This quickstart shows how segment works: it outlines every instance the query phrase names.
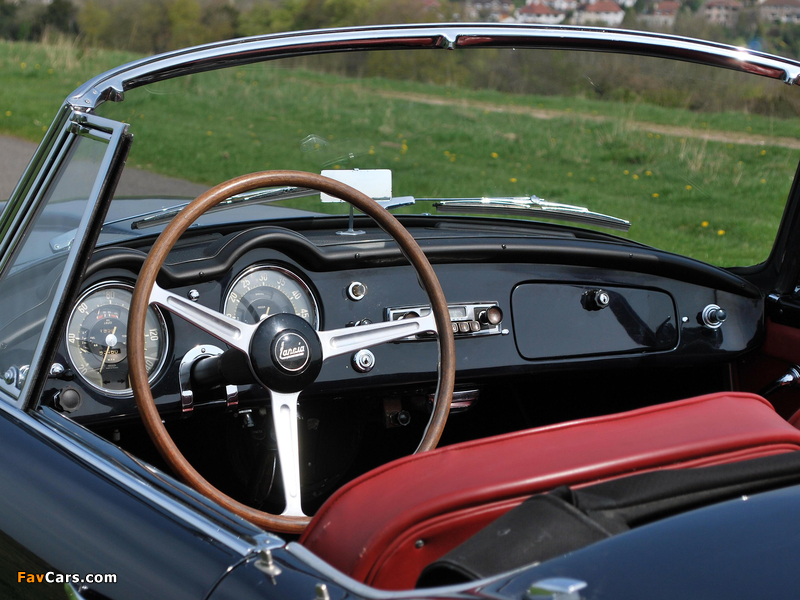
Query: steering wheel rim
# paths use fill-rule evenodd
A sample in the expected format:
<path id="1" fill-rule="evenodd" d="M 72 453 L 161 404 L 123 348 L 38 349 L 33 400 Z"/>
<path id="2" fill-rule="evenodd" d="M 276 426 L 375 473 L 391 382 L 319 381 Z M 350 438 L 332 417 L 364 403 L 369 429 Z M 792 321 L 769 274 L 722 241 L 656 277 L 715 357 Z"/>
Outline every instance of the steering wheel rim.
<path id="1" fill-rule="evenodd" d="M 298 171 L 267 171 L 240 176 L 212 188 L 187 205 L 167 226 L 154 243 L 141 269 L 132 298 L 128 324 L 129 374 L 134 397 L 146 430 L 161 455 L 179 477 L 192 488 L 238 515 L 267 530 L 285 533 L 301 533 L 310 521 L 311 517 L 289 514 L 275 515 L 258 510 L 241 503 L 220 491 L 199 474 L 178 449 L 161 420 L 149 385 L 145 362 L 144 345 L 145 319 L 149 303 L 155 303 L 203 329 L 229 345 L 244 352 L 257 381 L 270 393 L 288 512 L 290 503 L 289 486 L 296 485 L 297 507 L 300 495 L 299 464 L 296 460 L 296 481 L 286 479 L 295 475 L 284 472 L 284 453 L 291 454 L 292 449 L 281 452 L 281 441 L 294 435 L 294 460 L 299 456 L 296 416 L 297 398 L 303 389 L 292 393 L 278 392 L 264 383 L 265 371 L 254 365 L 254 354 L 258 354 L 259 364 L 264 362 L 264 344 L 253 344 L 255 336 L 260 341 L 265 336 L 258 331 L 268 319 L 254 326 L 242 324 L 210 309 L 192 303 L 159 287 L 156 278 L 167 256 L 180 236 L 208 209 L 237 194 L 264 187 L 291 186 L 315 189 L 345 200 L 372 218 L 398 245 L 411 264 L 431 302 L 432 315 L 395 322 L 379 323 L 353 328 L 316 332 L 316 342 L 303 332 L 311 357 L 318 341 L 322 353 L 316 373 L 325 359 L 365 347 L 399 339 L 415 332 L 436 330 L 439 349 L 438 382 L 431 416 L 422 439 L 415 453 L 435 449 L 448 417 L 455 379 L 455 349 L 448 308 L 440 283 L 419 245 L 394 216 L 366 195 L 345 184 L 317 174 Z M 288 433 L 277 431 L 280 417 L 289 429 Z M 295 385 L 290 378 L 285 372 L 280 385 Z M 285 329 L 285 334 L 294 335 L 294 329 Z M 280 360 L 276 354 L 270 354 L 272 361 Z M 272 341 L 273 351 L 278 337 Z"/>

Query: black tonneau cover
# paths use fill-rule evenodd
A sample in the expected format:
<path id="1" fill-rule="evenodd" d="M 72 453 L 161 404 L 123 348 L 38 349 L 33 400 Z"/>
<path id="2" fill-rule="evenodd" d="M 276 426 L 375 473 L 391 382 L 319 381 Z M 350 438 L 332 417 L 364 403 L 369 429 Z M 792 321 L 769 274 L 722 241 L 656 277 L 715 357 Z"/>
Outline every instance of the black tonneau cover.
<path id="1" fill-rule="evenodd" d="M 429 587 L 485 578 L 530 564 L 546 561 L 639 526 L 700 507 L 742 496 L 800 483 L 800 451 L 734 463 L 704 468 L 664 470 L 631 476 L 575 490 L 568 487 L 558 488 L 549 493 L 536 495 L 502 516 L 468 540 L 425 569 L 419 579 L 417 587 Z"/>

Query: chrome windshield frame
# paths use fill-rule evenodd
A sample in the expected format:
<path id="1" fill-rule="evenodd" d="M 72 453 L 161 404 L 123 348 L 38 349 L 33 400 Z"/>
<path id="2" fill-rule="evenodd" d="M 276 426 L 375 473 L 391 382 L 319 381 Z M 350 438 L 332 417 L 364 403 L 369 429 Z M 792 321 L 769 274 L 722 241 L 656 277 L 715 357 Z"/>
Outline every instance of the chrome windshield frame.
<path id="1" fill-rule="evenodd" d="M 665 34 L 586 27 L 566 26 L 473 23 L 469 24 L 429 24 L 363 27 L 274 34 L 219 42 L 144 58 L 108 71 L 88 81 L 68 96 L 66 103 L 76 111 L 90 112 L 106 101 L 122 101 L 126 91 L 145 85 L 185 75 L 282 58 L 324 53 L 370 50 L 492 48 L 531 48 L 620 52 L 686 61 L 725 68 L 780 80 L 790 85 L 800 82 L 800 62 L 760 52 L 718 43 Z"/>
<path id="2" fill-rule="evenodd" d="M 101 140 L 107 147 L 76 233 L 75 242 L 69 248 L 63 271 L 53 292 L 53 302 L 48 311 L 24 383 L 16 394 L 5 382 L 0 381 L 0 400 L 23 410 L 33 404 L 39 397 L 50 367 L 48 361 L 54 350 L 55 342 L 64 332 L 54 324 L 64 321 L 62 317 L 67 308 L 66 302 L 77 289 L 82 272 L 86 265 L 90 244 L 94 244 L 109 203 L 107 189 L 116 182 L 112 168 L 117 161 L 123 135 L 127 135 L 128 125 L 107 119 L 74 111 L 65 104 L 59 112 L 14 192 L 0 218 L 0 225 L 4 233 L 0 247 L 0 278 L 5 273 L 18 245 L 29 229 L 34 218 L 45 201 L 51 182 L 62 167 L 72 145 L 79 136 Z"/>

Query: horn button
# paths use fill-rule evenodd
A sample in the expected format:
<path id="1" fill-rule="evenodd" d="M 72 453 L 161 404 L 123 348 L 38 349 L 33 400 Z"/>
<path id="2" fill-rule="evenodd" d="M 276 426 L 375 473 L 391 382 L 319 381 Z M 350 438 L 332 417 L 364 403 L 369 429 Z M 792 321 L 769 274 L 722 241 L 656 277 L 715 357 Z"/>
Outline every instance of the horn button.
<path id="1" fill-rule="evenodd" d="M 301 391 L 313 382 L 319 374 L 322 364 L 322 349 L 315 330 L 303 319 L 293 314 L 276 314 L 260 323 L 251 341 L 250 358 L 254 373 L 262 385 L 277 392 L 288 393 Z"/>

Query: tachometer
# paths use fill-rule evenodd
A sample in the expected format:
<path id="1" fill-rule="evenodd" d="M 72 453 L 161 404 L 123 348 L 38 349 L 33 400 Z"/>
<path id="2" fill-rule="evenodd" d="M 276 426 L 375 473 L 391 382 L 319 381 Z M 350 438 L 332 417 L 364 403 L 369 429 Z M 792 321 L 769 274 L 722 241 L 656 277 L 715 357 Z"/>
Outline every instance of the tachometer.
<path id="1" fill-rule="evenodd" d="M 128 375 L 127 336 L 127 324 L 133 287 L 119 282 L 106 282 L 91 288 L 82 295 L 73 309 L 67 325 L 67 349 L 70 360 L 77 373 L 88 385 L 109 395 L 131 395 L 131 390 Z M 156 377 L 165 360 L 168 340 L 167 331 L 163 317 L 157 308 L 151 306 L 147 310 L 145 336 L 145 360 L 150 381 Z"/>
<path id="2" fill-rule="evenodd" d="M 262 265 L 248 268 L 236 278 L 226 293 L 223 310 L 228 317 L 247 323 L 255 324 L 268 317 L 280 313 L 294 314 L 304 319 L 317 330 L 319 323 L 317 303 L 308 285 L 294 273 L 284 268 L 272 265 Z"/>

